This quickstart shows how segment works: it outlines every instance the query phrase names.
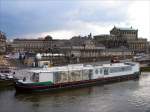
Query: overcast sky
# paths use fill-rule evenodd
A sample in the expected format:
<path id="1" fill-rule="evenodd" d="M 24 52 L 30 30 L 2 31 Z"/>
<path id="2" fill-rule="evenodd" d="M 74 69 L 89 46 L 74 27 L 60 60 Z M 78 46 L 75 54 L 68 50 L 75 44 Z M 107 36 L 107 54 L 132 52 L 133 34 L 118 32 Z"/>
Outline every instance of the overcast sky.
<path id="1" fill-rule="evenodd" d="M 139 37 L 146 38 L 150 40 L 150 0 L 134 0 L 130 1 L 126 0 L 103 0 L 105 1 L 99 0 L 60 0 L 0 0 L 0 30 L 6 33 L 8 38 L 35 38 L 42 37 L 46 35 L 50 35 L 54 38 L 61 39 L 63 38 L 66 39 L 70 38 L 75 35 L 88 35 L 90 32 L 92 35 L 103 34 L 109 34 L 109 32 L 114 26 L 123 27 L 128 27 L 126 28 L 132 27 L 139 30 Z"/>

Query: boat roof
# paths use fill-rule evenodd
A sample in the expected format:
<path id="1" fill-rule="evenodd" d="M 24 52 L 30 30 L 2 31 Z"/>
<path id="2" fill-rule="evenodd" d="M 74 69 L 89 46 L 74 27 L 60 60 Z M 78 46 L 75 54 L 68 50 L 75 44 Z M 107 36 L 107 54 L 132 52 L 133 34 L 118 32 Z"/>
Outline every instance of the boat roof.
<path id="1" fill-rule="evenodd" d="M 103 67 L 116 67 L 127 66 L 131 66 L 124 63 L 114 63 L 112 64 L 104 64 Z"/>
<path id="2" fill-rule="evenodd" d="M 94 66 L 96 65 L 92 65 L 88 64 L 90 65 L 78 64 L 74 64 L 65 66 L 55 67 L 48 68 L 44 68 L 32 69 L 26 71 L 30 72 L 39 73 L 48 72 L 52 72 L 67 71 L 65 72 L 69 71 L 81 70 L 85 69 L 83 70 L 88 70 L 96 68 L 105 68 L 110 67 L 108 68 L 113 67 L 119 67 L 123 66 L 121 67 L 127 66 L 133 66 L 133 62 L 132 65 L 130 65 L 130 63 L 125 64 L 127 63 L 111 63 L 113 64 L 108 64 L 98 65 Z"/>
<path id="3" fill-rule="evenodd" d="M 93 69 L 93 66 L 85 66 L 82 64 L 77 64 L 73 65 L 63 66 L 58 67 L 54 67 L 46 68 L 47 67 L 38 69 L 32 69 L 28 71 L 30 72 L 34 72 L 38 73 L 43 72 L 52 72 L 65 71 L 69 71 L 73 70 L 71 71 L 76 70 L 82 70 L 83 68 L 86 69 Z"/>

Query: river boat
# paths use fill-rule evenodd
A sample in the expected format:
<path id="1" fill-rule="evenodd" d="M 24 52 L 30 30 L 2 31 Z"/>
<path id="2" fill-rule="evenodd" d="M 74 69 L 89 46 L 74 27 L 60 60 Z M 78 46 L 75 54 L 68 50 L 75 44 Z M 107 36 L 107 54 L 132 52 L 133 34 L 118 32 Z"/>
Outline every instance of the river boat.
<path id="1" fill-rule="evenodd" d="M 99 65 L 92 65 L 76 64 L 64 66 L 47 68 L 35 69 L 25 70 L 27 71 L 23 73 L 27 76 L 22 79 L 16 81 L 15 83 L 15 87 L 17 91 L 24 92 L 43 91 L 56 90 L 66 88 L 71 88 L 87 86 L 87 85 L 104 84 L 112 82 L 116 82 L 120 81 L 136 79 L 139 78 L 140 72 L 140 67 L 138 63 L 132 62 L 127 62 L 125 63 L 115 63 Z"/>

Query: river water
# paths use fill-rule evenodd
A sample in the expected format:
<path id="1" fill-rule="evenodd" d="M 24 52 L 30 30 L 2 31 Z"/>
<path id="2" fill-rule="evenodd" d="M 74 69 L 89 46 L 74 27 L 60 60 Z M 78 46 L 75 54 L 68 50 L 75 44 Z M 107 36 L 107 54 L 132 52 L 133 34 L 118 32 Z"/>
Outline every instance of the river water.
<path id="1" fill-rule="evenodd" d="M 143 73 L 139 80 L 137 80 L 122 82 L 104 85 L 102 86 L 96 86 L 90 87 L 80 88 L 69 90 L 65 90 L 57 92 L 41 93 L 24 94 L 20 94 L 16 93 L 14 88 L 0 89 L 0 112 L 150 112 L 150 73 Z"/>

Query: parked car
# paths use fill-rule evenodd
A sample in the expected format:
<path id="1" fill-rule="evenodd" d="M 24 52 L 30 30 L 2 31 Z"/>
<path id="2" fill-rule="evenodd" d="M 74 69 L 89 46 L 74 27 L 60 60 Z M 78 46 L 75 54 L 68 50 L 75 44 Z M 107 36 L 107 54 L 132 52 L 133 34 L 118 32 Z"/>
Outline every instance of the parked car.
<path id="1" fill-rule="evenodd" d="M 0 79 L 5 80 L 6 79 L 6 75 L 2 74 L 0 74 Z"/>
<path id="2" fill-rule="evenodd" d="M 6 79 L 10 80 L 13 79 L 13 75 L 9 74 L 6 74 Z"/>

